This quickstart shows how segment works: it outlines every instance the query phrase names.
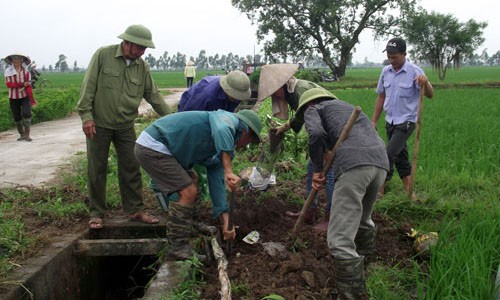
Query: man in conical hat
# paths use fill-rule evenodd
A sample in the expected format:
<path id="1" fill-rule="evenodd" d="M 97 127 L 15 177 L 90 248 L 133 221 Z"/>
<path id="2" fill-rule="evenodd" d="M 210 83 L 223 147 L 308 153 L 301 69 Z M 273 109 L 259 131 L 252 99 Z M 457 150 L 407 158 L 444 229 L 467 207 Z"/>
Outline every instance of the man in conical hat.
<path id="1" fill-rule="evenodd" d="M 303 120 L 295 116 L 289 120 L 289 110 L 296 111 L 299 105 L 299 100 L 303 93 L 313 88 L 319 88 L 330 94 L 335 98 L 335 96 L 314 82 L 298 79 L 294 76 L 299 67 L 297 64 L 270 64 L 262 66 L 259 79 L 258 96 L 258 100 L 253 109 L 258 110 L 262 102 L 269 97 L 271 97 L 272 105 L 272 112 L 274 116 L 287 121 L 286 123 L 277 129 L 276 134 L 281 135 L 291 128 L 296 132 L 300 131 L 303 125 Z M 325 210 L 325 222 L 329 217 L 329 213 L 331 204 L 330 200 L 333 194 L 334 182 L 333 180 L 334 176 L 332 169 L 327 175 L 326 191 L 328 201 Z M 317 198 L 310 209 L 306 212 L 305 222 L 311 224 L 314 222 L 315 214 L 317 206 Z M 308 164 L 307 187 L 306 185 L 307 194 L 311 192 L 312 176 L 311 161 Z"/>

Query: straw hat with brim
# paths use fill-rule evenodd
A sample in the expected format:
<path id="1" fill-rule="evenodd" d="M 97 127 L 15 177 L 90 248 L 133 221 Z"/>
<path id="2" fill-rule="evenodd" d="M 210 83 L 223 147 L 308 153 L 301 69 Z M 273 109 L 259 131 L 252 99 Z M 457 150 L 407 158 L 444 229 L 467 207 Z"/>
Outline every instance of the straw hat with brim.
<path id="1" fill-rule="evenodd" d="M 221 77 L 220 81 L 220 85 L 226 94 L 235 99 L 242 101 L 247 100 L 251 97 L 250 81 L 247 75 L 241 71 L 236 70 L 231 72 L 227 75 Z"/>
<path id="2" fill-rule="evenodd" d="M 308 103 L 315 100 L 320 99 L 336 99 L 335 96 L 325 89 L 321 87 L 317 87 L 319 88 L 313 88 L 308 90 L 303 93 L 299 100 L 299 105 L 296 111 L 296 118 L 299 120 L 303 120 L 303 116 Z"/>
<path id="3" fill-rule="evenodd" d="M 12 60 L 14 56 L 18 56 L 23 58 L 23 62 L 27 65 L 29 65 L 31 62 L 30 58 L 25 55 L 19 53 L 15 53 L 10 55 L 9 55 L 4 59 L 6 63 L 11 64 L 12 64 Z"/>
<path id="4" fill-rule="evenodd" d="M 255 134 L 257 138 L 258 139 L 253 142 L 258 143 L 261 141 L 260 134 L 260 133 L 262 129 L 262 123 L 259 116 L 258 117 L 257 113 L 252 110 L 247 109 L 243 109 L 234 114 L 249 127 Z"/>
<path id="5" fill-rule="evenodd" d="M 152 40 L 152 36 L 151 31 L 142 25 L 132 25 L 127 28 L 125 32 L 119 35 L 118 38 L 122 39 L 129 42 L 145 47 L 152 48 L 156 48 Z"/>
<path id="6" fill-rule="evenodd" d="M 281 87 L 286 84 L 289 79 L 298 71 L 298 65 L 294 64 L 271 64 L 269 65 L 265 65 L 261 67 L 259 82 L 258 95 L 258 102 L 263 100 L 270 96 L 274 93 Z"/>
<path id="7" fill-rule="evenodd" d="M 192 66 L 195 64 L 193 63 L 195 62 L 189 61 L 185 64 L 188 66 Z"/>

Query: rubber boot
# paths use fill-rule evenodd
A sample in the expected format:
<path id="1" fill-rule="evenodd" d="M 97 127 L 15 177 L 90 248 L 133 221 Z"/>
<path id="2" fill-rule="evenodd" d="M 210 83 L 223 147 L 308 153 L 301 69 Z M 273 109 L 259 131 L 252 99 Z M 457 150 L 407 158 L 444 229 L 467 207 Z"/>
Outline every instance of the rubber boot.
<path id="1" fill-rule="evenodd" d="M 24 140 L 30 142 L 33 140 L 30 137 L 30 133 L 31 119 L 29 118 L 23 120 L 24 126 Z"/>
<path id="2" fill-rule="evenodd" d="M 23 121 L 19 121 L 17 122 L 16 123 L 17 129 L 20 135 L 20 136 L 17 140 L 17 141 L 21 141 L 25 139 L 25 135 L 24 128 L 22 122 Z"/>
<path id="3" fill-rule="evenodd" d="M 335 271 L 334 276 L 337 289 L 337 300 L 360 300 L 369 299 L 366 293 L 364 273 L 363 274 L 364 257 L 358 257 L 360 258 L 349 260 L 341 260 L 333 259 L 334 271 Z"/>
<path id="4" fill-rule="evenodd" d="M 167 259 L 182 260 L 190 259 L 194 256 L 202 262 L 206 262 L 207 260 L 206 256 L 197 254 L 191 247 L 189 237 L 191 236 L 192 228 L 192 218 L 194 209 L 192 205 L 182 205 L 177 202 L 170 203 L 167 218 L 167 227 L 166 234 L 169 244 L 167 255 L 166 254 Z"/>
<path id="5" fill-rule="evenodd" d="M 364 266 L 365 276 L 369 274 L 367 273 L 370 262 L 373 258 L 373 256 L 375 245 L 376 228 L 369 229 L 359 229 L 355 237 L 356 252 L 361 256 L 364 256 Z"/>

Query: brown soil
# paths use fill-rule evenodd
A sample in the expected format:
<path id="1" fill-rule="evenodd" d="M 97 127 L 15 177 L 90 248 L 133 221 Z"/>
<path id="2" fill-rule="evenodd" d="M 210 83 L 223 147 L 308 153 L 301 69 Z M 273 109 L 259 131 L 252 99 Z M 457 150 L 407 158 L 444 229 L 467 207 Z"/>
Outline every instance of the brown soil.
<path id="1" fill-rule="evenodd" d="M 305 198 L 304 182 L 283 182 L 270 188 L 264 197 L 260 191 L 245 191 L 237 194 L 234 213 L 235 225 L 239 226 L 231 255 L 228 259 L 228 273 L 233 289 L 233 299 L 259 299 L 273 293 L 281 295 L 286 299 L 330 299 L 330 292 L 334 287 L 332 263 L 326 243 L 326 232 L 314 229 L 312 225 L 303 225 L 298 234 L 298 239 L 292 241 L 289 237 L 297 219 L 287 216 L 286 211 L 299 212 L 301 205 L 288 203 L 287 195 L 291 192 Z M 83 215 L 68 219 L 40 218 L 38 212 L 30 210 L 25 206 L 19 206 L 25 208 L 17 213 L 23 218 L 27 236 L 38 236 L 38 242 L 26 252 L 12 261 L 23 265 L 27 258 L 43 253 L 43 247 L 49 244 L 52 238 L 68 233 L 83 232 L 87 227 L 88 216 Z M 375 255 L 371 262 L 392 266 L 398 263 L 407 267 L 413 254 L 411 241 L 401 234 L 391 221 L 379 214 L 373 214 L 378 230 Z M 220 299 L 220 285 L 217 269 L 212 265 L 204 268 L 206 284 L 202 288 L 200 299 Z M 274 241 L 285 246 L 285 250 L 274 256 L 267 254 L 262 244 Z M 72 201 L 86 201 L 86 197 L 70 187 L 58 192 Z M 249 245 L 242 241 L 243 237 L 253 230 L 260 232 L 260 243 Z M 156 201 L 151 193 L 146 193 L 145 204 L 149 211 L 157 209 Z M 33 188 L 34 198 L 39 199 L 46 197 L 48 193 L 54 193 L 49 189 L 39 189 Z M 210 204 L 206 203 L 206 209 L 203 209 L 203 217 L 208 223 L 219 224 L 210 218 Z M 318 211 L 318 222 L 323 221 L 322 208 L 325 202 L 323 193 L 319 193 L 320 205 Z M 110 216 L 126 216 L 118 209 L 107 211 Z M 222 243 L 225 253 L 227 243 Z M 7 287 L 0 285 L 0 292 Z M 31 199 L 19 199 L 19 201 L 31 201 Z"/>
<path id="2" fill-rule="evenodd" d="M 297 240 L 291 240 L 290 236 L 297 219 L 286 215 L 287 211 L 299 212 L 301 206 L 287 203 L 285 193 L 278 192 L 286 190 L 291 191 L 295 194 L 305 196 L 304 184 L 288 182 L 276 187 L 271 187 L 271 192 L 274 196 L 262 199 L 260 191 L 248 191 L 238 194 L 234 212 L 235 223 L 238 227 L 236 240 L 233 244 L 232 254 L 228 259 L 228 273 L 233 289 L 233 299 L 260 299 L 273 293 L 280 295 L 286 299 L 330 299 L 330 294 L 334 286 L 332 262 L 326 242 L 326 231 L 319 231 L 312 225 L 303 225 L 299 231 Z M 413 254 L 411 241 L 401 234 L 391 221 L 381 215 L 375 213 L 373 217 L 378 229 L 375 255 L 372 259 L 372 263 L 382 264 L 392 266 L 398 263 L 406 265 Z M 207 283 L 202 290 L 201 299 L 219 299 L 220 284 L 217 271 L 212 266 L 205 269 Z M 274 256 L 267 254 L 262 244 L 269 242 L 275 242 L 285 245 L 285 250 Z M 241 240 L 254 229 L 260 233 L 260 243 L 249 245 Z M 324 198 L 320 192 L 320 208 L 324 203 Z M 320 213 L 318 222 L 322 221 L 323 217 Z M 225 243 L 222 247 L 227 251 Z"/>

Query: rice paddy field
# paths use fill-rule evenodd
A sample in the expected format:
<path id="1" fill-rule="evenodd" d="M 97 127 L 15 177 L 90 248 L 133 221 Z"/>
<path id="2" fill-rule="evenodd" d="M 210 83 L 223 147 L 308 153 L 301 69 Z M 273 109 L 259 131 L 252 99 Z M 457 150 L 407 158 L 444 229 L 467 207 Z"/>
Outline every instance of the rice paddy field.
<path id="1" fill-rule="evenodd" d="M 374 266 L 367 283 L 371 299 L 500 299 L 498 277 L 500 256 L 500 67 L 449 69 L 445 81 L 439 82 L 435 73 L 429 69 L 425 70 L 435 88 L 434 99 L 424 99 L 415 189 L 419 202 L 410 201 L 404 193 L 401 181 L 395 176 L 388 186 L 388 193 L 376 203 L 376 212 L 390 216 L 396 226 L 409 223 L 420 232 L 439 232 L 438 244 L 431 248 L 430 259 L 423 261 L 417 257 L 412 258 L 413 267 L 392 267 Z M 367 69 L 347 69 L 347 76 L 340 81 L 323 85 L 341 99 L 361 107 L 366 114 L 371 117 L 376 99 L 375 86 L 380 72 L 379 68 Z M 84 73 L 45 73 L 44 77 L 50 81 L 50 89 L 79 89 Z M 184 87 L 184 78 L 182 72 L 153 72 L 153 77 L 160 88 Z M 385 139 L 383 115 L 378 122 L 378 133 Z M 222 71 L 199 71 L 198 79 L 205 75 L 223 74 Z M 6 232 L 8 221 L 0 221 L 0 232 Z M 8 205 L 0 205 L 0 216 L 7 213 Z M 415 133 L 408 146 L 412 158 Z M 6 97 L 6 87 L 1 85 L 0 96 Z M 3 263 L 10 258 L 4 256 Z M 0 110 L 9 110 L 7 106 Z"/>

